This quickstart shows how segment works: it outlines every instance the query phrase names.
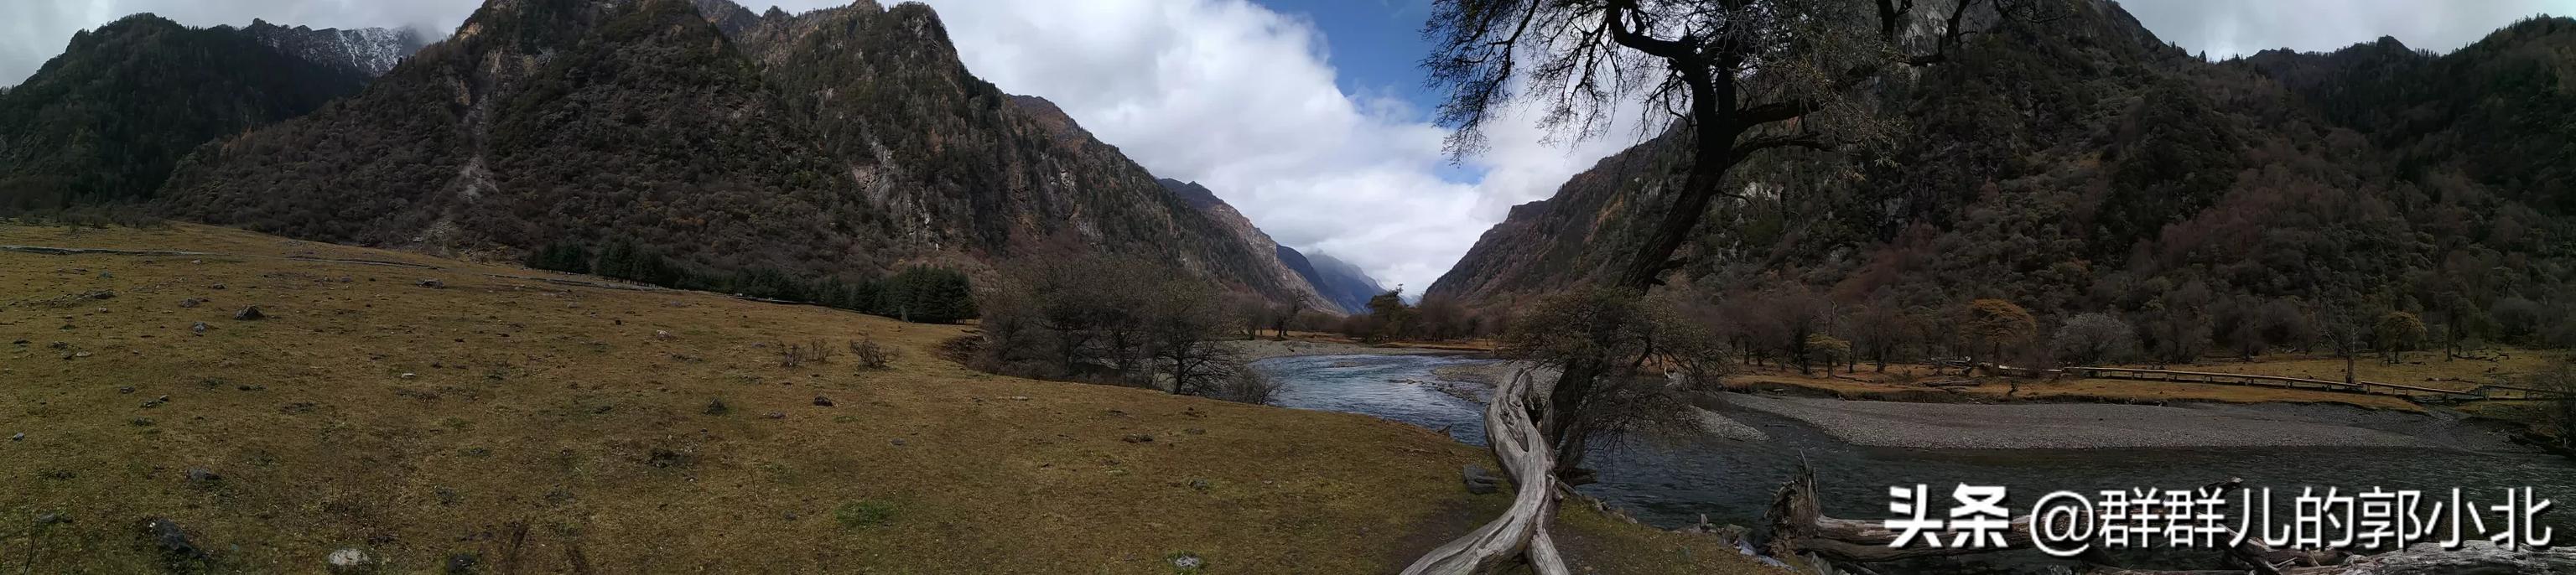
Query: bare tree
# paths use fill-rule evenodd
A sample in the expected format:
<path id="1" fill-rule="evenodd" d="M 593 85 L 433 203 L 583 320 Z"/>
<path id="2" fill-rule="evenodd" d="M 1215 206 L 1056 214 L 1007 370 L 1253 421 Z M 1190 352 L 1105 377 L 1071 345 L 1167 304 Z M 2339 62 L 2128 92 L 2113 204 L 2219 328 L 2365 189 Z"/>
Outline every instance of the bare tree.
<path id="1" fill-rule="evenodd" d="M 1624 255 L 1610 286 L 1639 294 L 1660 283 L 1663 273 L 1687 263 L 1673 258 L 1717 198 L 1741 198 L 1721 187 L 1726 172 L 1752 156 L 1780 148 L 1826 149 L 1882 143 L 1892 130 L 1866 109 L 1865 91 L 1889 71 L 1941 63 L 1970 31 L 1973 14 L 1998 14 L 1996 0 L 1879 0 L 1875 6 L 1844 0 L 1437 0 L 1424 33 L 1436 46 L 1424 62 L 1434 84 L 1448 89 L 1449 97 L 1439 110 L 1439 121 L 1455 129 L 1449 142 L 1452 153 L 1464 156 L 1484 146 L 1484 125 L 1518 100 L 1540 102 L 1548 128 L 1580 138 L 1598 136 L 1622 102 L 1642 100 L 1648 109 L 1670 114 L 1691 148 L 1684 184 L 1671 197 L 1636 248 Z M 1578 414 L 1611 358 L 1593 357 L 1569 362 L 1542 408 Z M 1563 442 L 1566 427 L 1583 425 L 1578 417 L 1542 418 L 1550 438 Z M 1908 36 L 1919 10 L 1941 11 L 1930 35 Z"/>
<path id="2" fill-rule="evenodd" d="M 2138 352 L 2135 328 L 2111 315 L 2102 313 L 2086 313 L 2071 318 L 2058 328 L 2052 341 L 2052 349 L 2057 359 L 2078 365 L 2089 365 L 2126 360 Z"/>

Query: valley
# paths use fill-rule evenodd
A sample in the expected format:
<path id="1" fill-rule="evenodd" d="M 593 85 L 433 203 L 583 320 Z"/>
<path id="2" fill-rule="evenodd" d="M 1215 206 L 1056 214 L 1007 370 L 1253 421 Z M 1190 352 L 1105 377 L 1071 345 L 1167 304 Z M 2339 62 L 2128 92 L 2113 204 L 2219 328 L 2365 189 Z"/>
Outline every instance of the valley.
<path id="1" fill-rule="evenodd" d="M 36 573 L 1069 573 L 2401 575 L 2576 572 L 2576 555 L 2535 535 L 2443 548 L 2286 537 L 2051 556 L 2037 546 L 2166 531 L 2127 515 L 2045 516 L 2032 497 L 2053 490 L 2377 488 L 2525 493 L 2519 527 L 2576 528 L 2546 504 L 2576 485 L 2576 175 L 2573 18 L 2515 13 L 2429 51 L 2388 36 L 2337 47 L 2207 52 L 2166 6 L 2083 0 L 1776 1 L 1429 0 L 1389 29 L 1365 10 L 1262 0 L 1015 4 L 859 0 L 758 8 L 726 0 L 441 0 L 409 15 L 274 23 L 247 5 L 81 22 L 58 53 L 17 54 L 32 73 L 0 93 L 0 482 L 0 569 Z M 2002 550 L 1942 539 L 1975 525 Z"/>

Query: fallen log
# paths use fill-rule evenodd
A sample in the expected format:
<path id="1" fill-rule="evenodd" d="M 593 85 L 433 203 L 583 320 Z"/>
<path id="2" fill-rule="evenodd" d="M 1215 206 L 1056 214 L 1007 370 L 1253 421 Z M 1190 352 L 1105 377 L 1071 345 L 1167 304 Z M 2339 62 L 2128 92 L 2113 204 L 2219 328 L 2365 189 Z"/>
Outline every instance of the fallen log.
<path id="1" fill-rule="evenodd" d="M 1530 415 L 1532 401 L 1545 402 L 1544 397 L 1533 399 L 1532 377 L 1524 370 L 1495 391 L 1485 413 L 1489 441 L 1498 460 L 1514 480 L 1517 490 L 1513 504 L 1502 516 L 1427 553 L 1401 572 L 1406 575 L 1465 575 L 1495 572 L 1515 563 L 1525 563 L 1539 575 L 1565 575 L 1569 572 L 1547 529 L 1559 505 L 1558 483 L 1550 474 L 1555 465 L 1554 450 Z"/>

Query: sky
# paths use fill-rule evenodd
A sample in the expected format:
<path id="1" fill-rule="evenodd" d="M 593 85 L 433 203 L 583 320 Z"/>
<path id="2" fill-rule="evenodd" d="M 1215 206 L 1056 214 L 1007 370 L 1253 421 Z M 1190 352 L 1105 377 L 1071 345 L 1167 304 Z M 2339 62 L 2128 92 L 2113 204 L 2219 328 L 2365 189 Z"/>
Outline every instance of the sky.
<path id="1" fill-rule="evenodd" d="M 1008 92 L 1048 97 L 1089 130 L 1159 176 L 1203 183 L 1286 246 L 1332 254 L 1413 295 L 1426 288 L 1514 205 L 1547 197 L 1570 176 L 1648 136 L 1633 126 L 1618 126 L 1595 140 L 1563 142 L 1536 128 L 1534 114 L 1515 114 L 1490 127 L 1491 149 L 1453 162 L 1442 150 L 1443 129 L 1428 122 L 1442 95 L 1424 86 L 1417 63 L 1429 49 L 1418 33 L 1432 0 L 927 0 L 939 12 L 969 69 Z M 2319 52 L 2392 35 L 2412 47 L 2445 53 L 2529 14 L 2576 14 L 2576 0 L 2133 0 L 2122 5 L 2159 37 L 2215 59 L 2278 47 Z M 61 49 L 72 33 L 135 12 L 154 12 L 192 26 L 245 25 L 254 17 L 285 25 L 324 27 L 412 26 L 435 38 L 447 34 L 481 3 L 476 0 L 0 0 L 0 83 L 15 84 Z M 776 0 L 790 12 L 826 7 L 845 0 Z M 746 2 L 757 12 L 771 2 Z"/>

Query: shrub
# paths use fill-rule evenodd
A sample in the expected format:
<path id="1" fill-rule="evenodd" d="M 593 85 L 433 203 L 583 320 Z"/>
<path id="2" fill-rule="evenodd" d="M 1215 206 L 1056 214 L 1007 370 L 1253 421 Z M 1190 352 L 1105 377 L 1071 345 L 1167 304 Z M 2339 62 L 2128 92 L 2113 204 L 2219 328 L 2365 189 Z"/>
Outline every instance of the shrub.
<path id="1" fill-rule="evenodd" d="M 1199 396 L 1226 401 L 1250 404 L 1266 404 L 1277 391 L 1278 385 L 1248 367 L 1236 365 L 1199 391 Z"/>
<path id="2" fill-rule="evenodd" d="M 849 343 L 848 347 L 860 367 L 868 369 L 888 369 L 895 358 L 899 357 L 899 350 L 874 341 L 871 336 L 863 335 L 861 339 Z"/>

